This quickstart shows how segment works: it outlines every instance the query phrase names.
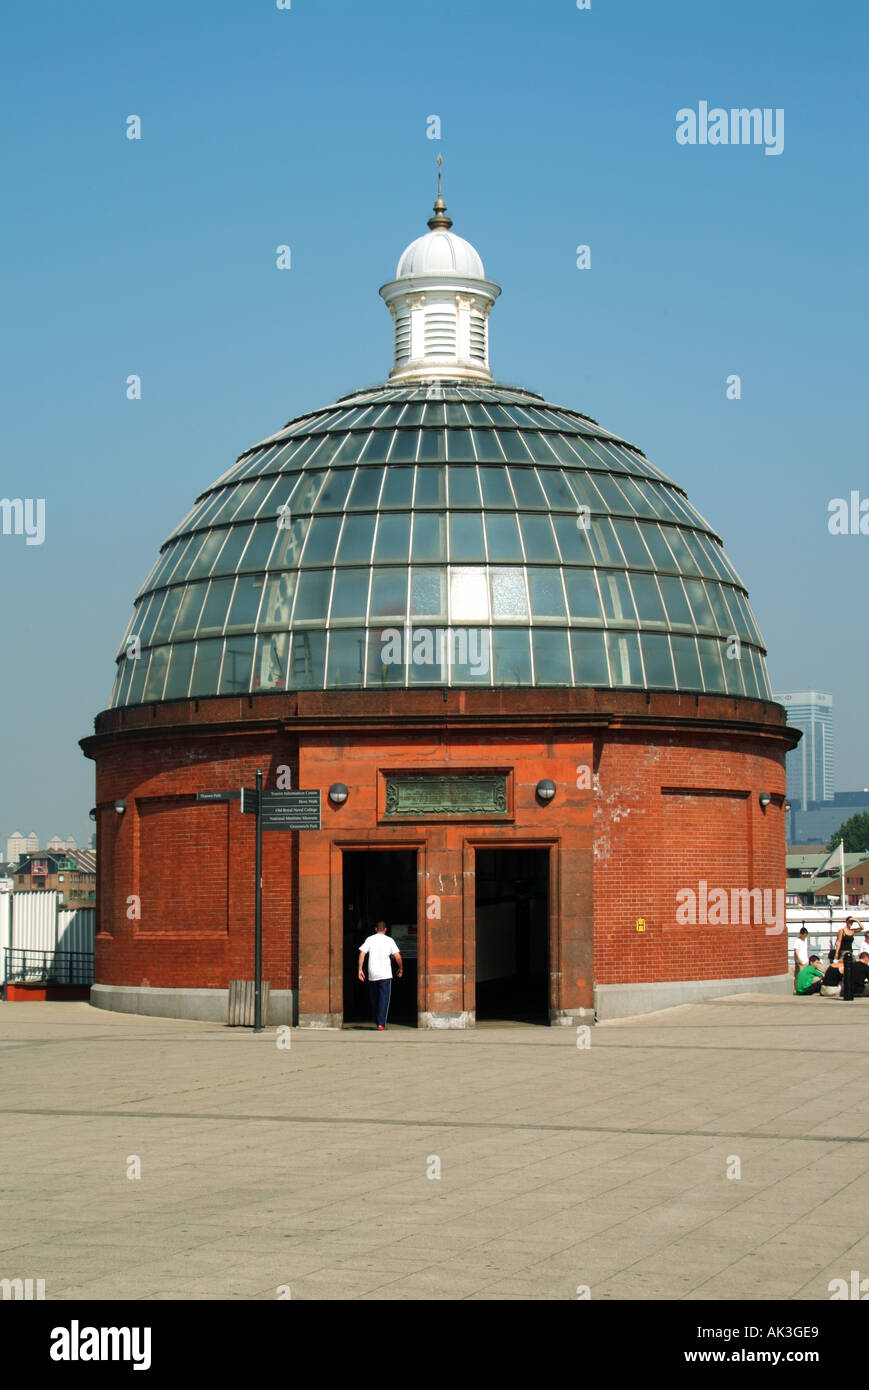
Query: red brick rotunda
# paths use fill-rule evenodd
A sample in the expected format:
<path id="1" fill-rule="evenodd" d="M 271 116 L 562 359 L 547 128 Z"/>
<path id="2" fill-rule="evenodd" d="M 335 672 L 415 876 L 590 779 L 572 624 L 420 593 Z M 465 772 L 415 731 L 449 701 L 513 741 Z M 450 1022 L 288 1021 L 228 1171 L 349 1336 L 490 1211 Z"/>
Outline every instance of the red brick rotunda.
<path id="1" fill-rule="evenodd" d="M 266 788 L 320 789 L 322 828 L 263 835 L 263 971 L 271 990 L 270 1021 L 332 1027 L 368 1017 L 355 966 L 358 944 L 382 916 L 402 948 L 407 970 L 393 992 L 392 1019 L 438 1027 L 468 1027 L 488 1018 L 565 1023 L 637 1013 L 716 994 L 788 988 L 783 908 L 785 755 L 798 738 L 771 697 L 762 642 L 743 586 L 715 534 L 678 487 L 638 450 L 588 417 L 492 379 L 487 317 L 499 292 L 471 244 L 454 234 L 440 192 L 426 233 L 408 247 L 381 293 L 394 319 L 395 364 L 387 382 L 301 416 L 248 451 L 204 493 L 164 544 L 121 644 L 112 702 L 81 746 L 96 763 L 98 854 L 95 1006 L 141 1013 L 225 1020 L 229 980 L 253 977 L 255 820 L 234 801 L 197 801 L 197 794 L 253 786 L 259 768 Z"/>

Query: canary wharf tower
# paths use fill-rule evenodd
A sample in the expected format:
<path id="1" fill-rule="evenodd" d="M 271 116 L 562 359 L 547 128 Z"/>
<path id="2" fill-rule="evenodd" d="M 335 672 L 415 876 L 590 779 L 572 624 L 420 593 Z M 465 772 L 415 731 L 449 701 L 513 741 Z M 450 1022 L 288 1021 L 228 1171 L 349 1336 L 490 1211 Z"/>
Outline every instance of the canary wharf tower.
<path id="1" fill-rule="evenodd" d="M 321 828 L 265 836 L 263 867 L 263 961 L 272 1021 L 333 1028 L 367 1016 L 355 969 L 355 950 L 380 917 L 399 942 L 407 969 L 393 996 L 393 1016 L 413 1026 L 466 1028 L 491 1018 L 553 1025 L 630 1014 L 716 994 L 788 987 L 786 933 L 765 920 L 686 922 L 676 917 L 686 889 L 773 890 L 784 884 L 784 757 L 798 738 L 771 697 L 764 648 L 744 587 L 716 534 L 677 485 L 636 447 L 580 411 L 495 380 L 490 363 L 490 318 L 500 292 L 473 246 L 454 232 L 440 189 L 426 231 L 409 245 L 380 293 L 391 315 L 395 358 L 388 379 L 301 415 L 248 449 L 203 491 L 163 545 L 120 644 L 112 701 L 81 746 L 96 765 L 99 875 L 95 1005 L 115 1010 L 225 1020 L 229 980 L 253 975 L 254 834 L 237 801 L 201 801 L 201 793 L 251 785 L 262 768 L 265 786 L 320 790 Z"/>

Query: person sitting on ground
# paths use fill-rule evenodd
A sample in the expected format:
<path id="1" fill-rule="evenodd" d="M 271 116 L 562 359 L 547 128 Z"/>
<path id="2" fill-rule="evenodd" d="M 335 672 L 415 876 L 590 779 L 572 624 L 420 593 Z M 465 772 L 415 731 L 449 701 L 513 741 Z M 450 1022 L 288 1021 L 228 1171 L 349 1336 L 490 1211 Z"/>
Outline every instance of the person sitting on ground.
<path id="1" fill-rule="evenodd" d="M 810 955 L 807 965 L 803 966 L 798 973 L 796 981 L 796 991 L 797 995 L 819 994 L 824 973 L 820 968 L 818 955 Z"/>
<path id="2" fill-rule="evenodd" d="M 852 990 L 854 997 L 863 996 L 869 977 L 869 952 L 863 951 L 852 965 Z"/>
<path id="3" fill-rule="evenodd" d="M 822 981 L 819 993 L 825 997 L 833 997 L 842 998 L 842 985 L 844 969 L 844 961 L 836 959 L 836 950 L 830 950 L 828 958 L 829 964 Z"/>

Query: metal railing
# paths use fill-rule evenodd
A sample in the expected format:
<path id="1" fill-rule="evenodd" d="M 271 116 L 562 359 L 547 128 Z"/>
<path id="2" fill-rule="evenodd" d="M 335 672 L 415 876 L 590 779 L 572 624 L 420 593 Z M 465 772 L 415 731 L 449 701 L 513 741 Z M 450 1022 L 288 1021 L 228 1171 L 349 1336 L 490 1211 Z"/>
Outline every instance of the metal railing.
<path id="1" fill-rule="evenodd" d="M 89 986 L 94 982 L 94 953 L 74 951 L 10 948 L 4 948 L 5 983 L 47 983 L 59 985 Z"/>

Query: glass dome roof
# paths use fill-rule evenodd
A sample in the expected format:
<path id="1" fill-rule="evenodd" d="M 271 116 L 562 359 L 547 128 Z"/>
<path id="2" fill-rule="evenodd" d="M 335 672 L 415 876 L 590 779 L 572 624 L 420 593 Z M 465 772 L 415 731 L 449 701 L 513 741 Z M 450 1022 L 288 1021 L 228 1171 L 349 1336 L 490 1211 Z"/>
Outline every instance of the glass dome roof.
<path id="1" fill-rule="evenodd" d="M 301 417 L 247 452 L 205 492 L 163 546 L 157 564 L 142 588 L 120 651 L 112 705 L 279 690 L 448 686 L 647 688 L 771 698 L 764 649 L 744 588 L 715 534 L 677 486 L 636 449 L 586 417 L 519 388 L 443 380 L 378 386 Z"/>

